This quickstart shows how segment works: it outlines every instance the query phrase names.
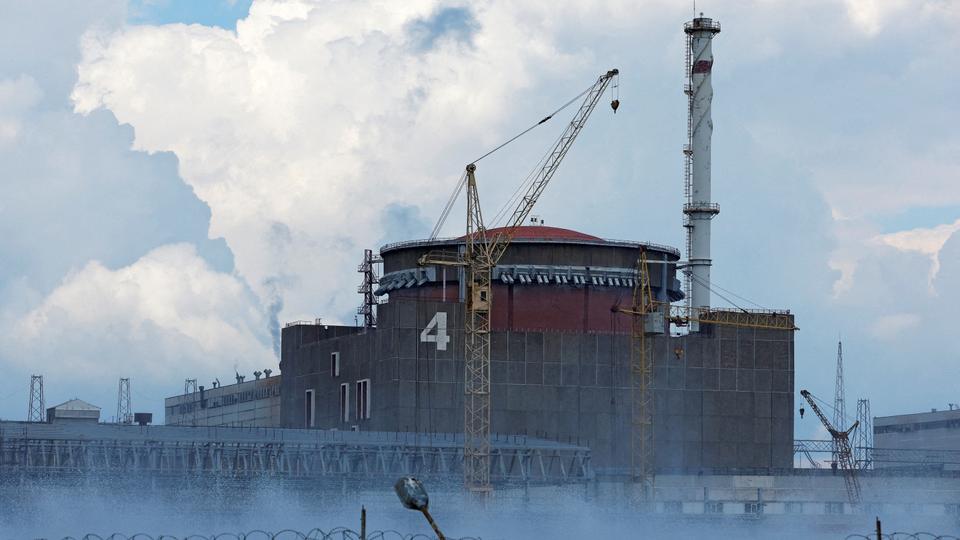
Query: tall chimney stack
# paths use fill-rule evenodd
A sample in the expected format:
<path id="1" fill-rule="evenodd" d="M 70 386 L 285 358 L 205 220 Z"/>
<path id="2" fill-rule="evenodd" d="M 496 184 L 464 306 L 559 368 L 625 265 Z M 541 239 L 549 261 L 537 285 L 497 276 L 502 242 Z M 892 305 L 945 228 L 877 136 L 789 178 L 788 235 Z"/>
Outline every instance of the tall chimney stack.
<path id="1" fill-rule="evenodd" d="M 686 59 L 687 83 L 684 90 L 688 97 L 688 144 L 684 147 L 685 163 L 685 184 L 684 225 L 687 230 L 687 250 L 688 266 L 685 273 L 687 301 L 688 306 L 707 309 L 710 305 L 711 233 L 711 221 L 719 212 L 719 206 L 711 200 L 711 140 L 713 128 L 711 116 L 712 89 L 711 74 L 713 64 L 712 39 L 720 30 L 720 23 L 701 15 L 683 26 L 687 36 Z M 699 331 L 698 324 L 691 322 L 690 331 Z"/>

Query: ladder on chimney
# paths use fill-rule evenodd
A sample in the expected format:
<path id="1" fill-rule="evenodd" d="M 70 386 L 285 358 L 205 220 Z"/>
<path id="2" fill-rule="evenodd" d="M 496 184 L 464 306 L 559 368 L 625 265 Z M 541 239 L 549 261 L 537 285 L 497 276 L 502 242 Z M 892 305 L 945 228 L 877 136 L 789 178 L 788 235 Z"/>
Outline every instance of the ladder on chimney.
<path id="1" fill-rule="evenodd" d="M 685 60 L 685 78 L 684 91 L 688 99 L 687 143 L 683 146 L 684 176 L 684 202 L 688 205 L 692 203 L 692 167 L 693 110 L 692 61 L 692 37 L 689 33 L 686 37 Z M 686 230 L 686 255 L 688 262 L 692 251 L 692 227 L 690 215 L 684 211 L 683 225 Z M 691 307 L 692 287 L 692 270 L 688 267 L 683 271 L 684 279 L 685 303 L 687 308 Z"/>

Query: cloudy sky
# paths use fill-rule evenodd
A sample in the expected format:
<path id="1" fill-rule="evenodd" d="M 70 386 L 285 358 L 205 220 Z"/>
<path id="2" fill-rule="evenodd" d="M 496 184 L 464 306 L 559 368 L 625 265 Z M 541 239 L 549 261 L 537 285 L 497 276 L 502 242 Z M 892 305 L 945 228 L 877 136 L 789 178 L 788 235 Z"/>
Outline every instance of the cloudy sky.
<path id="1" fill-rule="evenodd" d="M 390 241 L 427 235 L 466 162 L 569 99 L 611 66 L 622 69 L 619 112 L 599 108 L 536 209 L 548 223 L 603 236 L 681 245 L 682 158 L 685 129 L 682 23 L 692 15 L 692 2 L 676 0 L 475 2 L 94 0 L 80 2 L 0 0 L 0 365 L 0 417 L 23 419 L 30 373 L 45 374 L 48 405 L 77 396 L 115 412 L 117 377 L 132 377 L 134 409 L 161 412 L 161 398 L 179 391 L 186 376 L 206 381 L 277 364 L 274 338 L 278 322 L 316 318 L 353 324 L 361 250 Z M 960 358 L 955 315 L 960 294 L 960 74 L 960 4 L 949 0 L 700 0 L 698 8 L 724 25 L 714 45 L 714 195 L 722 210 L 714 225 L 714 283 L 763 307 L 788 308 L 797 314 L 797 386 L 831 397 L 837 337 L 844 337 L 848 401 L 868 396 L 877 415 L 919 411 L 960 401 Z M 540 129 L 478 169 L 485 205 L 498 209 L 563 126 L 560 122 Z M 797 434 L 811 437 L 818 426 L 803 420 Z M 457 234 L 463 220 L 451 219 L 444 233 Z"/>

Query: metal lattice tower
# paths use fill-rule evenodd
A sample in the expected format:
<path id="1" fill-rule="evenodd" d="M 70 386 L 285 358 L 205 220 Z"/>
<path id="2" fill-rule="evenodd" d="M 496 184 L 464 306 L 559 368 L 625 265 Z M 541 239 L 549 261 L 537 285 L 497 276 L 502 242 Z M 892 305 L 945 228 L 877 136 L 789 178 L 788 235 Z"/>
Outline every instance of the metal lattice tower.
<path id="1" fill-rule="evenodd" d="M 631 364 L 632 378 L 632 426 L 631 463 L 634 480 L 640 485 L 642 499 L 647 502 L 652 498 L 654 483 L 654 429 L 653 425 L 654 405 L 652 386 L 652 340 L 646 338 L 649 315 L 654 309 L 646 252 L 642 248 L 637 263 L 637 279 L 633 290 L 632 323 L 632 360 Z"/>
<path id="2" fill-rule="evenodd" d="M 30 390 L 28 405 L 28 409 L 27 422 L 45 422 L 45 403 L 43 377 L 42 375 L 31 375 Z"/>
<path id="3" fill-rule="evenodd" d="M 118 389 L 118 402 L 117 407 L 116 422 L 122 424 L 128 424 L 132 423 L 132 412 L 130 390 L 130 378 L 120 378 Z"/>
<path id="4" fill-rule="evenodd" d="M 684 273 L 687 307 L 706 308 L 710 306 L 711 232 L 711 221 L 719 212 L 719 206 L 711 200 L 711 143 L 713 127 L 711 113 L 713 92 L 711 78 L 713 62 L 712 43 L 714 36 L 720 32 L 720 24 L 702 14 L 684 25 L 684 31 L 687 37 L 685 63 L 686 80 L 684 91 L 688 98 L 687 142 L 684 147 L 684 188 L 685 202 L 683 207 L 684 223 L 686 230 L 687 267 Z M 699 331 L 699 323 L 691 323 L 690 331 Z"/>
<path id="5" fill-rule="evenodd" d="M 465 183 L 467 193 L 466 232 L 463 253 L 428 253 L 417 261 L 422 265 L 432 264 L 464 267 L 466 290 L 466 306 L 464 336 L 465 375 L 464 380 L 464 483 L 468 491 L 479 494 L 483 498 L 493 490 L 490 484 L 491 468 L 490 413 L 491 409 L 490 380 L 490 314 L 492 298 L 491 282 L 493 269 L 505 253 L 519 227 L 525 223 L 538 199 L 554 174 L 611 81 L 618 76 L 620 70 L 610 69 L 582 94 L 584 100 L 576 113 L 527 185 L 527 189 L 504 226 L 495 232 L 489 231 L 484 224 L 475 176 L 476 162 L 466 166 Z M 615 112 L 620 102 L 614 99 L 610 105 Z M 480 160 L 503 147 L 502 145 L 476 160 Z M 550 115 L 535 125 L 549 121 Z"/>
<path id="6" fill-rule="evenodd" d="M 872 462 L 870 453 L 873 446 L 873 433 L 872 418 L 869 399 L 858 399 L 857 404 L 857 420 L 859 424 L 858 430 L 855 435 L 855 442 L 854 449 L 857 467 L 862 470 L 871 468 Z"/>
<path id="7" fill-rule="evenodd" d="M 376 307 L 378 304 L 374 294 L 374 285 L 379 283 L 379 278 L 376 273 L 375 268 L 376 264 L 383 261 L 380 257 L 374 255 L 372 250 L 365 248 L 363 262 L 358 268 L 358 272 L 363 273 L 363 280 L 361 284 L 358 288 L 358 293 L 363 294 L 363 302 L 356 312 L 360 315 L 364 316 L 364 327 L 368 328 L 372 328 L 376 326 Z"/>
<path id="8" fill-rule="evenodd" d="M 188 395 L 195 394 L 198 390 L 197 379 L 191 379 L 187 378 L 189 379 L 185 379 L 184 388 L 184 395 Z M 198 408 L 196 403 L 193 403 L 192 412 L 192 416 L 191 425 L 196 427 L 197 421 Z"/>
<path id="9" fill-rule="evenodd" d="M 468 277 L 467 313 L 465 321 L 465 416 L 464 465 L 465 485 L 470 492 L 483 494 L 491 492 L 490 477 L 490 414 L 491 410 L 490 393 L 490 334 L 491 280 L 492 268 L 495 263 L 491 258 L 486 241 L 475 176 L 476 165 L 470 164 L 467 168 L 467 224 L 465 240 L 465 259 L 468 263 L 467 271 Z"/>
<path id="10" fill-rule="evenodd" d="M 839 428 L 846 425 L 845 398 L 843 371 L 842 341 L 838 341 L 835 388 L 834 401 L 834 413 L 833 424 Z M 838 459 L 839 448 L 835 448 L 833 459 L 836 463 Z"/>

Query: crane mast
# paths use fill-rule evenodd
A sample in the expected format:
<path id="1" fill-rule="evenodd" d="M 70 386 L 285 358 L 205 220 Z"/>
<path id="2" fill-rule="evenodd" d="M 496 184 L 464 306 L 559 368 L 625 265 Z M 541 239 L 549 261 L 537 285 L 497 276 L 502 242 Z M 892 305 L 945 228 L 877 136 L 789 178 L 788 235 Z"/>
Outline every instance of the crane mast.
<path id="1" fill-rule="evenodd" d="M 631 365 L 632 406 L 631 415 L 631 466 L 635 481 L 639 483 L 642 491 L 641 495 L 644 500 L 651 500 L 653 493 L 654 461 L 653 403 L 651 390 L 652 382 L 649 348 L 650 342 L 647 338 L 647 325 L 648 315 L 656 309 L 653 299 L 647 261 L 646 250 L 642 247 L 637 263 L 637 277 L 633 291 Z"/>
<path id="2" fill-rule="evenodd" d="M 645 248 L 641 247 L 636 267 L 636 277 L 631 307 L 616 307 L 615 311 L 632 316 L 631 363 L 631 468 L 634 481 L 640 485 L 642 500 L 649 501 L 653 496 L 655 473 L 655 454 L 653 420 L 654 416 L 653 383 L 651 375 L 654 363 L 651 351 L 651 335 L 662 334 L 668 324 L 687 327 L 691 322 L 731 327 L 791 331 L 797 330 L 788 312 L 735 310 L 682 306 L 655 300 L 652 293 L 651 282 Z M 654 314 L 663 314 L 664 320 L 655 323 L 649 319 Z"/>
<path id="3" fill-rule="evenodd" d="M 856 475 L 857 471 L 849 441 L 849 435 L 859 426 L 859 421 L 855 421 L 853 425 L 846 431 L 842 431 L 834 426 L 814 401 L 811 393 L 806 390 L 801 390 L 801 394 L 805 399 L 833 439 L 837 453 L 837 464 L 842 471 L 849 501 L 855 505 L 861 503 L 861 490 L 859 481 Z"/>
<path id="4" fill-rule="evenodd" d="M 483 495 L 492 491 L 490 480 L 490 458 L 491 454 L 490 431 L 491 406 L 490 365 L 490 315 L 492 304 L 491 283 L 493 270 L 508 248 L 519 226 L 523 224 L 612 80 L 620 72 L 614 68 L 604 74 L 585 92 L 586 96 L 570 123 L 549 153 L 504 227 L 490 236 L 483 220 L 476 178 L 476 161 L 466 166 L 467 205 L 465 247 L 462 255 L 428 253 L 419 259 L 420 264 L 465 266 L 466 282 L 464 413 L 464 485 L 469 491 Z M 615 112 L 620 101 L 614 100 L 611 104 Z M 552 114 L 539 122 L 550 120 Z"/>

